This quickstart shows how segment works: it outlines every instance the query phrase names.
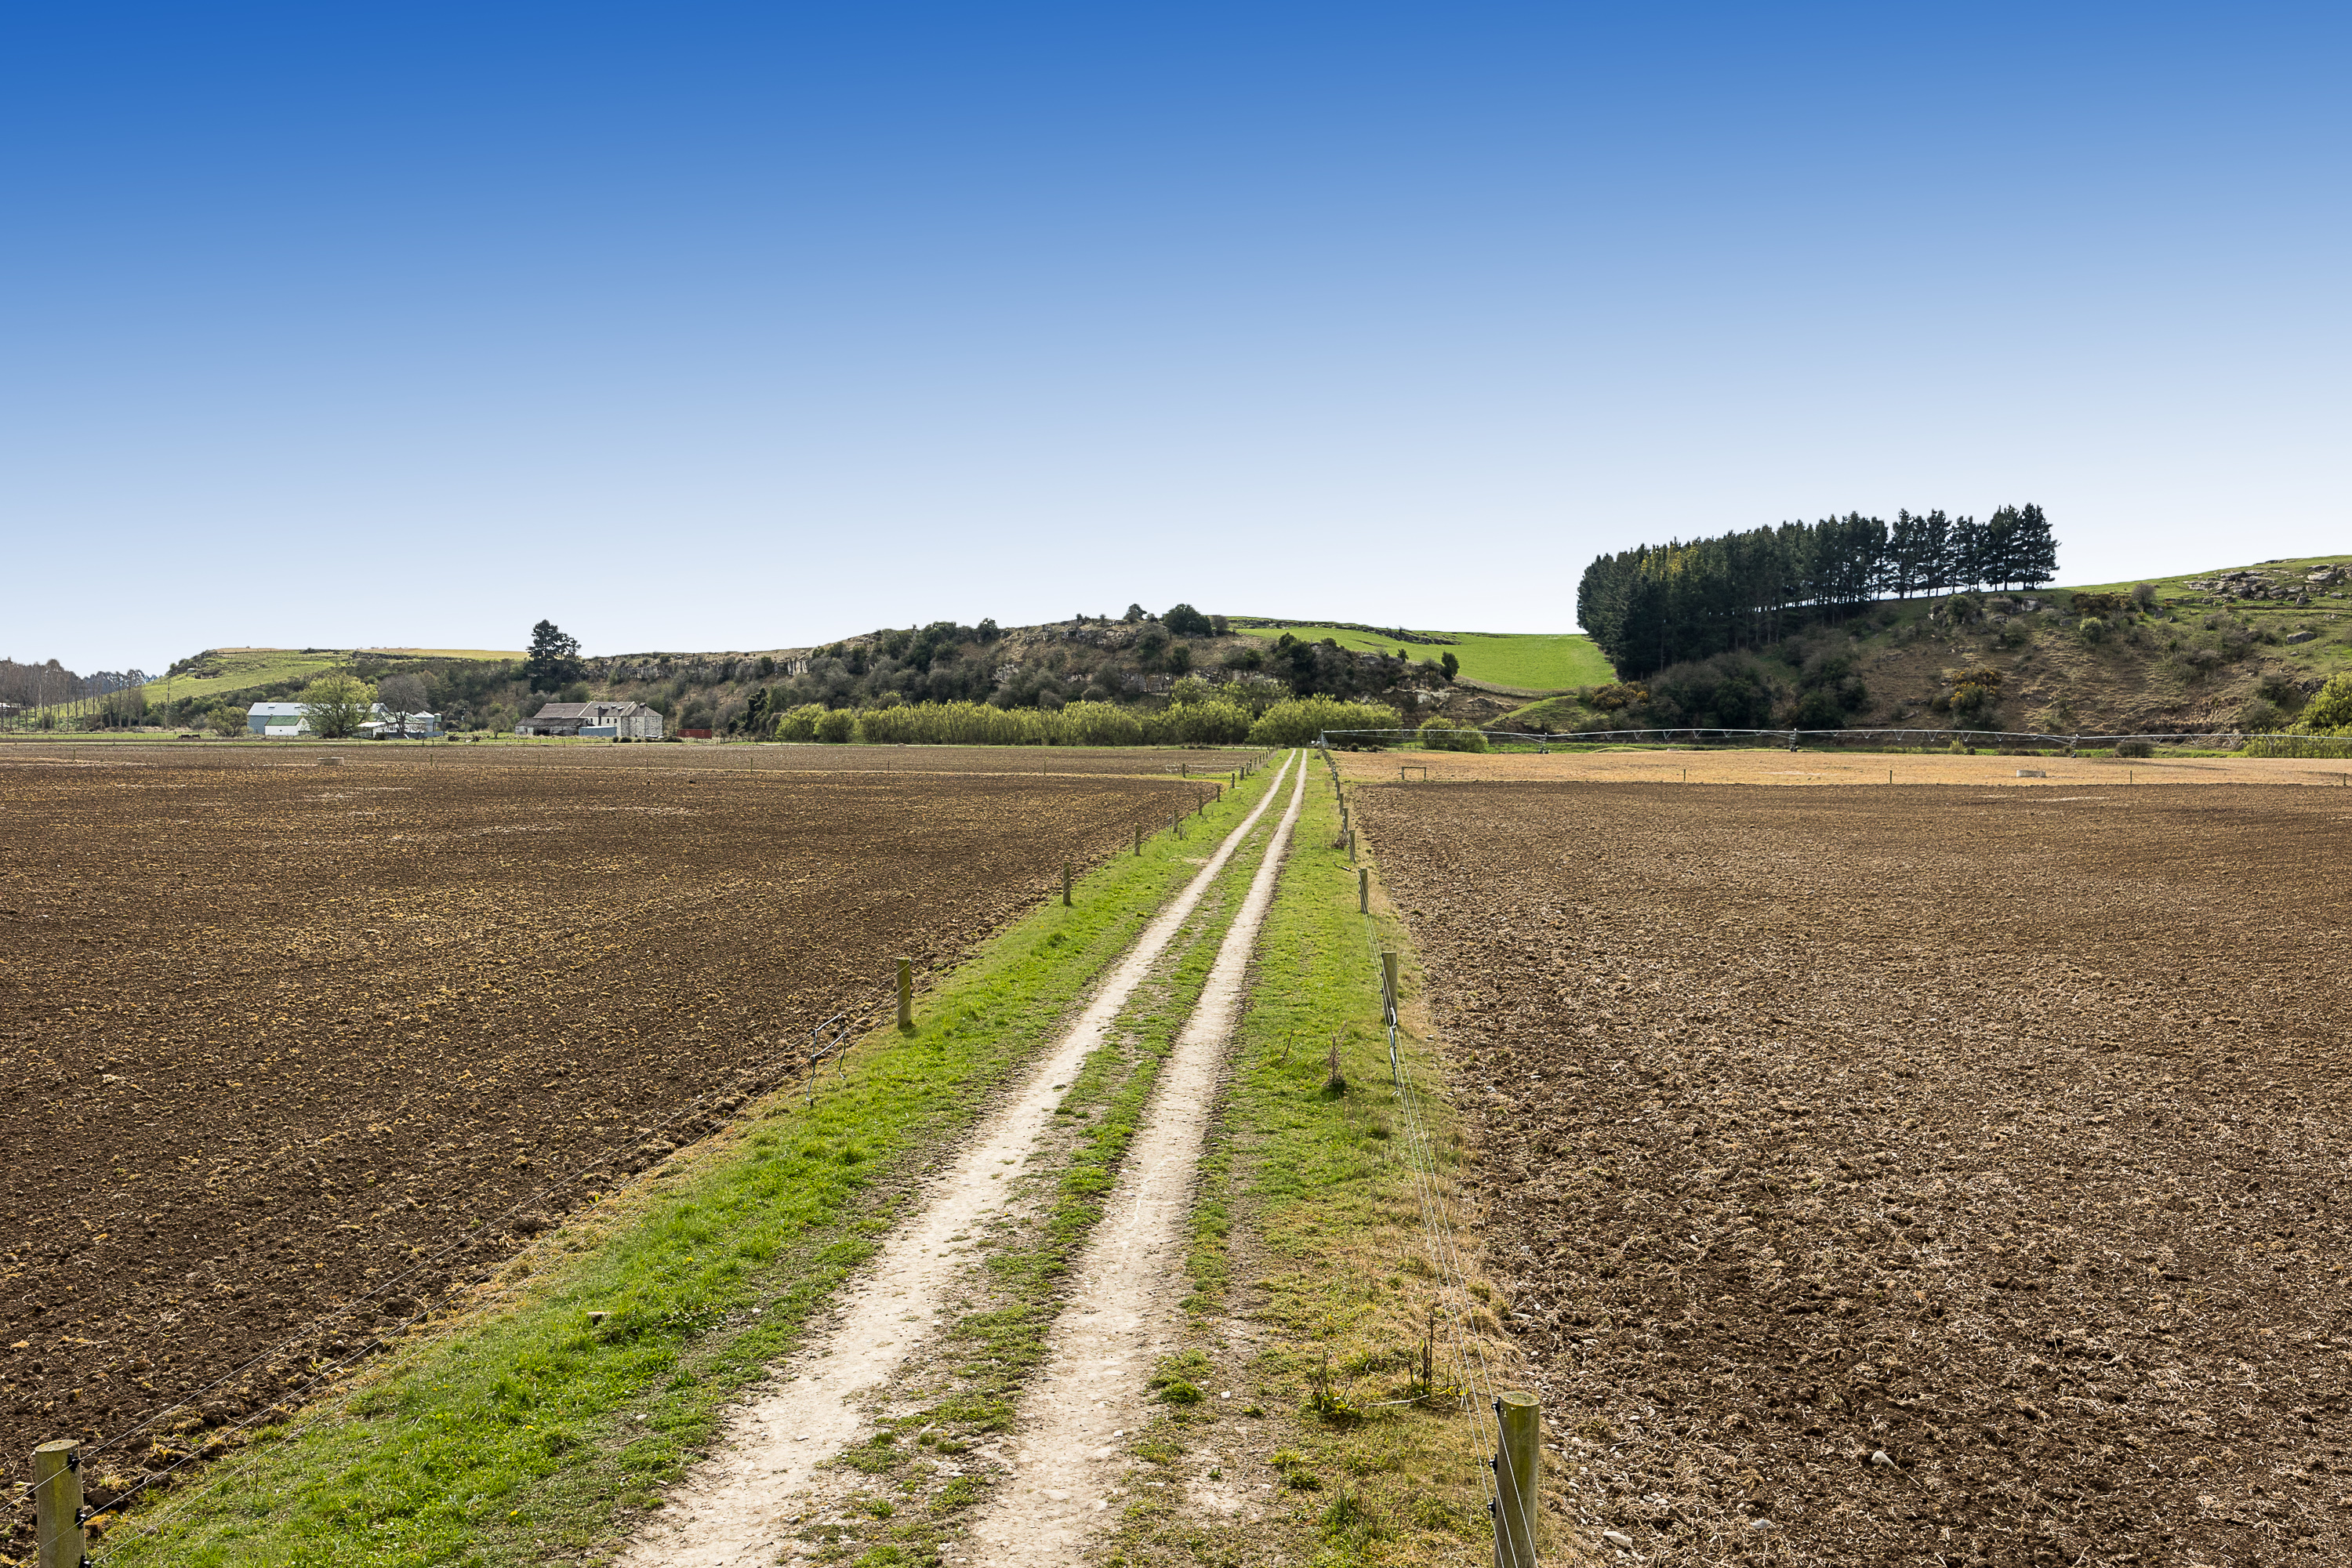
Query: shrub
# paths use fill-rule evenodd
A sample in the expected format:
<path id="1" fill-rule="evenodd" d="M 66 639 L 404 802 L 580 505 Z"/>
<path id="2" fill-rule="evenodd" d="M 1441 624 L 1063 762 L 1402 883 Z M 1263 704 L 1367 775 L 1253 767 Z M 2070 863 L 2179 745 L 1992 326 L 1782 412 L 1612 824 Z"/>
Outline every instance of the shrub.
<path id="1" fill-rule="evenodd" d="M 2234 725 L 2240 731 L 2247 733 L 2261 733 L 2277 731 L 2285 725 L 2285 716 L 2274 703 L 2263 697 L 2256 696 L 2247 700 L 2240 709 Z"/>
<path id="2" fill-rule="evenodd" d="M 226 737 L 247 733 L 249 717 L 248 709 L 236 707 L 221 707 L 213 710 L 209 720 L 210 727 L 215 734 Z"/>
<path id="3" fill-rule="evenodd" d="M 2116 755 L 2124 758 L 2148 758 L 2154 754 L 2154 746 L 2150 741 L 2139 738 L 2132 738 L 2119 742 L 2115 748 Z"/>
<path id="4" fill-rule="evenodd" d="M 794 708 L 781 715 L 776 724 L 775 736 L 781 742 L 812 742 L 817 739 L 819 724 L 827 710 L 821 705 L 811 703 Z"/>
<path id="5" fill-rule="evenodd" d="M 1988 718 L 1998 704 L 2003 678 L 2000 670 L 1989 667 L 1974 669 L 1955 669 L 1943 672 L 1950 689 L 1936 706 L 1937 711 L 1948 711 L 1958 720 L 1980 720 Z"/>
<path id="6" fill-rule="evenodd" d="M 2134 585 L 2130 591 L 2130 598 L 2137 606 L 2145 611 L 2155 603 L 2158 594 L 2156 586 L 2152 583 L 2141 582 Z"/>
<path id="7" fill-rule="evenodd" d="M 2320 735 L 2352 735 L 2352 674 L 2340 673 L 2330 678 L 2303 710 L 2294 728 L 2295 733 Z"/>
<path id="8" fill-rule="evenodd" d="M 1228 700 L 1208 700 L 1172 706 L 1160 714 L 1148 716 L 1141 726 L 1150 742 L 1163 744 L 1204 745 L 1241 744 L 1249 739 L 1254 723 L 1247 710 Z"/>
<path id="9" fill-rule="evenodd" d="M 816 739 L 826 743 L 837 744 L 848 742 L 856 737 L 858 715 L 847 708 L 825 710 L 816 723 Z"/>
<path id="10" fill-rule="evenodd" d="M 1180 603 L 1162 615 L 1161 623 L 1171 633 L 1180 637 L 1205 637 L 1213 635 L 1214 628 L 1209 617 L 1188 604 Z"/>
<path id="11" fill-rule="evenodd" d="M 1442 715 L 1430 718 L 1420 726 L 1417 735 L 1427 749 L 1451 752 L 1483 752 L 1490 750 L 1486 737 L 1475 728 L 1460 725 Z"/>
<path id="12" fill-rule="evenodd" d="M 1833 690 L 1827 688 L 1815 688 L 1801 694 L 1787 714 L 1785 721 L 1790 727 L 1803 730 L 1834 730 L 1844 728 L 1845 712 Z"/>
<path id="13" fill-rule="evenodd" d="M 2107 623 L 2100 616 L 2085 616 L 2078 623 L 2077 633 L 2084 642 L 2095 645 L 2104 639 L 2108 630 Z"/>
<path id="14" fill-rule="evenodd" d="M 1590 689 L 1580 694 L 1582 700 L 1595 710 L 1606 713 L 1614 713 L 1628 708 L 1646 707 L 1652 699 L 1648 689 L 1636 684 L 1618 682 Z"/>
<path id="15" fill-rule="evenodd" d="M 1647 715 L 1651 722 L 1667 728 L 1764 729 L 1771 725 L 1777 693 L 1765 668 L 1750 656 L 1727 653 L 1707 659 L 1668 666 L 1650 678 Z"/>
<path id="16" fill-rule="evenodd" d="M 1402 722 L 1397 710 L 1382 704 L 1350 702 L 1326 697 L 1285 700 L 1271 706 L 1252 724 L 1246 739 L 1249 745 L 1270 748 L 1312 744 L 1319 735 L 1334 731 L 1399 730 Z M 1378 739 L 1358 739 L 1341 743 L 1359 746 L 1385 743 Z"/>
<path id="17" fill-rule="evenodd" d="M 1136 713 L 1109 701 L 1082 700 L 1070 703 L 1053 716 L 1056 725 L 1052 743 L 1069 745 L 1137 745 L 1145 743 L 1142 721 Z"/>

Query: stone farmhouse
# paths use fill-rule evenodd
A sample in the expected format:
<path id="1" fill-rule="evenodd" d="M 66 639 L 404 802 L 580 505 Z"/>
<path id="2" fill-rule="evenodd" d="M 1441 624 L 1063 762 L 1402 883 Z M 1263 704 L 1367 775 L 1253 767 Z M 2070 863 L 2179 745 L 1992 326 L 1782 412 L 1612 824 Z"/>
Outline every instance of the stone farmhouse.
<path id="1" fill-rule="evenodd" d="M 646 704 L 633 701 L 591 701 L 577 703 L 551 703 L 544 705 L 538 713 L 519 723 L 514 733 L 523 736 L 570 736 L 656 742 L 664 737 L 665 721 L 660 713 Z"/>

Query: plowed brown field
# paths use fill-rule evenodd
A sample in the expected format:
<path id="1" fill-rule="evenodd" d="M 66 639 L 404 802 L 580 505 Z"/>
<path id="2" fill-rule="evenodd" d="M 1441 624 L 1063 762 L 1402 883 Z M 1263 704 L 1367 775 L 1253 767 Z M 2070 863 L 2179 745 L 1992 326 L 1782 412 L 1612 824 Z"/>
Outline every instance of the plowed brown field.
<path id="1" fill-rule="evenodd" d="M 2150 759 L 1979 754 L 1944 752 L 1843 752 L 1817 748 L 1793 753 L 1778 748 L 1661 748 L 1640 750 L 1477 753 L 1408 751 L 1333 754 L 1345 779 L 1363 783 L 1577 782 L 1811 786 L 1960 784 L 2047 790 L 2226 784 L 2352 788 L 2352 761 L 2162 755 Z"/>
<path id="2" fill-rule="evenodd" d="M 68 1435 L 107 1443 L 91 1471 L 136 1474 L 203 1439 L 184 1420 L 120 1440 L 166 1405 L 194 1398 L 215 1422 L 274 1401 L 459 1279 L 479 1278 L 516 1242 L 596 1186 L 550 1184 L 607 1149 L 625 1172 L 712 1128 L 820 1018 L 847 1005 L 882 1016 L 897 955 L 943 963 L 1056 885 L 1066 855 L 1084 865 L 1160 826 L 1204 789 L 1170 778 L 721 774 L 680 767 L 477 765 L 466 753 L 344 750 L 333 767 L 308 754 L 225 749 L 187 766 L 166 755 L 13 746 L 0 758 L 0 1453 L 19 1478 L 35 1443 Z M 487 1220 L 467 1251 L 401 1277 Z M 696 1121 L 669 1121 L 700 1096 Z"/>
<path id="3" fill-rule="evenodd" d="M 2070 792 L 1483 784 L 1361 789 L 1360 820 L 1427 965 L 1429 1008 L 1457 1064 L 1490 1205 L 1488 1258 L 1509 1291 L 1507 1320 L 1542 1369 L 1585 1539 L 1610 1559 L 1609 1529 L 1652 1563 L 2225 1564 L 2352 1562 L 2352 1250 L 2347 872 L 2352 808 L 2326 789 L 2273 788 Z"/>

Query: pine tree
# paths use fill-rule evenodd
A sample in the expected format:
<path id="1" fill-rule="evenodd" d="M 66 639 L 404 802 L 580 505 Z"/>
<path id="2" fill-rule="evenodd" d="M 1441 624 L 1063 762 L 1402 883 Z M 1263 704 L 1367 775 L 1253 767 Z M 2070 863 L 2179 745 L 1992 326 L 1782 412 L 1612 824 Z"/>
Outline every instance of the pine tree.
<path id="1" fill-rule="evenodd" d="M 2038 504 L 2028 504 L 2019 510 L 2015 567 L 2017 582 L 2027 586 L 2037 586 L 2053 579 L 2057 570 L 2057 546 L 2043 510 Z"/>
<path id="2" fill-rule="evenodd" d="M 523 668 L 531 690 L 554 690 L 582 677 L 583 671 L 579 657 L 579 640 L 565 634 L 550 620 L 543 619 L 533 626 L 530 646 Z"/>
<path id="3" fill-rule="evenodd" d="M 2018 510 L 2005 504 L 1992 513 L 1985 525 L 1981 569 L 1985 582 L 2004 587 L 2018 580 L 2020 530 Z"/>

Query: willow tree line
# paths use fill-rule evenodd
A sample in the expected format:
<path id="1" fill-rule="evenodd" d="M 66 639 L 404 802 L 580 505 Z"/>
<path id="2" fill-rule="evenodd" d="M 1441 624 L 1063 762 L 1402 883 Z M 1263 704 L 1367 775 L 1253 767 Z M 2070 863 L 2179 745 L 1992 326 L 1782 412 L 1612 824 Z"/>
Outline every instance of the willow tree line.
<path id="1" fill-rule="evenodd" d="M 1900 510 L 1894 523 L 1856 513 L 1631 550 L 1597 558 L 1584 572 L 1579 593 L 1579 622 L 1625 679 L 1639 679 L 1671 665 L 1770 645 L 1808 623 L 1836 619 L 1875 600 L 1980 587 L 2032 586 L 2055 575 L 2057 546 L 2040 506 L 2002 506 L 1985 520 Z"/>

